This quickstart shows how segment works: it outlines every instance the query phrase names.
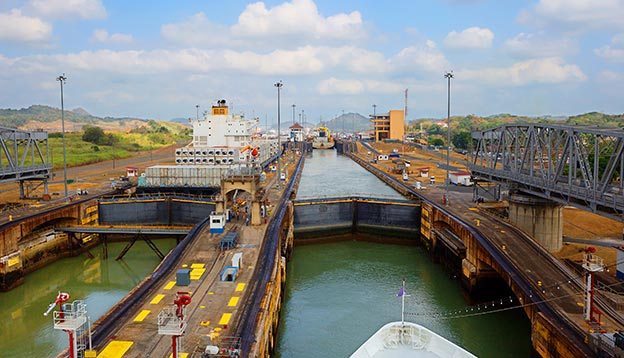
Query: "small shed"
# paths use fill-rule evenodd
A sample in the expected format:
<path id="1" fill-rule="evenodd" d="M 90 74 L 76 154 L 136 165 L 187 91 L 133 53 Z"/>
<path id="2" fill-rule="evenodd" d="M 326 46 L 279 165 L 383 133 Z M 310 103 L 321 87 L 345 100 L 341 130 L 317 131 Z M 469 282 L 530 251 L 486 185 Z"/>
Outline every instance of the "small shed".
<path id="1" fill-rule="evenodd" d="M 235 281 L 238 275 L 238 267 L 228 266 L 226 267 L 225 267 L 220 276 L 220 281 L 227 281 L 231 282 Z"/>
<path id="2" fill-rule="evenodd" d="M 190 285 L 190 274 L 191 270 L 189 269 L 178 269 L 176 273 L 176 285 L 179 286 L 186 286 Z"/>
<path id="3" fill-rule="evenodd" d="M 449 173 L 449 179 L 451 183 L 455 185 L 466 186 L 472 186 L 473 184 L 472 180 L 471 179 L 471 173 L 466 171 L 461 171 L 463 172 L 453 172 Z"/>
<path id="4" fill-rule="evenodd" d="M 135 177 L 139 176 L 139 169 L 135 167 L 126 167 L 126 176 L 129 177 Z"/>
<path id="5" fill-rule="evenodd" d="M 232 258 L 232 266 L 238 268 L 240 271 L 240 269 L 242 266 L 242 261 L 243 253 L 235 253 Z"/>
<path id="6" fill-rule="evenodd" d="M 219 247 L 221 251 L 226 250 L 232 249 L 232 248 L 236 247 L 238 235 L 238 233 L 232 232 L 228 232 L 220 241 L 220 245 Z"/>
<path id="7" fill-rule="evenodd" d="M 429 167 L 424 167 L 426 168 L 419 168 L 418 170 L 420 177 L 425 177 L 425 178 L 429 176 Z"/>
<path id="8" fill-rule="evenodd" d="M 210 234 L 216 234 L 223 233 L 224 231 L 226 221 L 226 217 L 225 213 L 213 211 L 210 215 Z"/>

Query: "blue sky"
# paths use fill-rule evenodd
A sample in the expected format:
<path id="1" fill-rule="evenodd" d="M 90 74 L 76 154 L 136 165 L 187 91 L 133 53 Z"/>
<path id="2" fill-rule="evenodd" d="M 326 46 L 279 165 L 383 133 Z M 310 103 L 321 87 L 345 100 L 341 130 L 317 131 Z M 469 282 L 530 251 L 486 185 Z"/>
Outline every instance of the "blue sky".
<path id="1" fill-rule="evenodd" d="M 67 108 L 82 107 L 96 116 L 126 116 L 161 119 L 195 116 L 197 104 L 204 111 L 218 99 L 228 99 L 236 112 L 275 121 L 277 109 L 276 81 L 282 80 L 282 117 L 292 119 L 292 104 L 312 122 L 330 119 L 344 111 L 370 115 L 374 103 L 378 113 L 404 107 L 404 89 L 408 89 L 408 118 L 446 117 L 446 71 L 453 70 L 451 114 L 488 115 L 506 113 L 525 115 L 571 115 L 594 111 L 624 113 L 624 0 L 451 0 L 411 1 L 302 0 L 253 2 L 234 0 L 221 1 L 65 0 L 3 0 L 0 4 L 0 108 L 22 108 L 36 103 L 60 107 L 58 75 L 66 73 L 65 104 Z"/>

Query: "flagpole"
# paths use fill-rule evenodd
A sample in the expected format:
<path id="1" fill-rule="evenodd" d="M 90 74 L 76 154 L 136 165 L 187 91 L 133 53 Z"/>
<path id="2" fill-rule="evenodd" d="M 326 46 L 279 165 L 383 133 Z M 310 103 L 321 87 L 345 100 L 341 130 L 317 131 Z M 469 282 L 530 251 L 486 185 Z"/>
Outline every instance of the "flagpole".
<path id="1" fill-rule="evenodd" d="M 402 299 L 402 325 L 404 325 L 404 314 L 405 296 L 405 279 L 403 279 L 402 285 L 403 293 L 401 297 Z"/>

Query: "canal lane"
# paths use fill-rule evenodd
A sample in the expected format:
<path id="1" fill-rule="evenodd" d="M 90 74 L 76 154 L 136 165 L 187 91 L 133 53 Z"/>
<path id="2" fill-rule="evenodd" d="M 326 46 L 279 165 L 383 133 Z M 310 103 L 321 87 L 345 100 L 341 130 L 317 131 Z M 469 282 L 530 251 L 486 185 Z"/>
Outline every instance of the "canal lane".
<path id="1" fill-rule="evenodd" d="M 138 241 L 126 255 L 123 260 L 118 261 L 114 259 L 127 243 L 108 243 L 109 259 L 105 260 L 101 258 L 101 246 L 89 250 L 96 258 L 89 258 L 85 253 L 76 257 L 62 259 L 26 276 L 24 284 L 8 292 L 0 292 L 0 313 L 4 319 L 0 320 L 0 357 L 7 358 L 38 357 L 38 358 L 55 357 L 69 346 L 67 333 L 53 329 L 52 315 L 42 316 L 50 303 L 54 301 L 59 290 L 70 293 L 70 302 L 77 300 L 85 300 L 89 317 L 93 323 L 122 298 L 151 272 L 161 262 L 155 253 L 142 241 Z M 175 239 L 159 239 L 154 241 L 162 252 L 169 252 L 176 244 Z"/>
<path id="2" fill-rule="evenodd" d="M 282 358 L 347 357 L 371 335 L 385 323 L 400 320 L 401 303 L 396 294 L 404 276 L 407 281 L 408 301 L 406 319 L 423 325 L 464 347 L 480 357 L 531 357 L 530 322 L 521 310 L 515 310 L 466 318 L 445 319 L 435 318 L 432 314 L 462 312 L 471 308 L 463 298 L 459 281 L 451 279 L 441 266 L 434 263 L 421 248 L 416 247 L 355 241 L 298 246 L 296 240 L 293 257 L 288 267 L 285 298 L 280 319 L 280 330 L 276 356 Z M 307 159 L 297 197 L 338 196 L 357 194 L 402 198 L 399 194 L 348 158 L 338 155 L 333 151 L 316 151 Z"/>

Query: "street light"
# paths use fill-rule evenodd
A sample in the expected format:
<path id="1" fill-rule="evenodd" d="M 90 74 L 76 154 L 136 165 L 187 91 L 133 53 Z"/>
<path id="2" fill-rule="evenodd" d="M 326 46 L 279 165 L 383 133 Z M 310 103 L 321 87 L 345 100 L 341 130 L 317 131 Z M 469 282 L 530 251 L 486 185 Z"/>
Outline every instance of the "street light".
<path id="1" fill-rule="evenodd" d="M 64 121 L 64 107 L 63 90 L 63 86 L 67 78 L 64 73 L 55 79 L 60 82 L 61 98 L 61 103 L 62 125 L 62 135 L 63 157 L 63 162 L 64 184 L 65 200 L 67 201 L 69 196 L 68 194 L 67 175 L 67 171 L 66 148 L 65 136 Z"/>
<path id="2" fill-rule="evenodd" d="M 198 120 L 199 112 L 199 106 L 197 103 L 196 108 L 196 120 Z"/>
<path id="3" fill-rule="evenodd" d="M 377 105 L 375 104 L 372 105 L 373 109 L 373 126 L 376 126 L 376 109 Z M 375 129 L 374 133 L 375 137 L 375 141 L 377 141 L 378 134 L 377 133 L 377 128 L 373 128 Z"/>
<path id="4" fill-rule="evenodd" d="M 447 159 L 446 178 L 446 182 L 444 202 L 447 207 L 449 204 L 449 198 L 450 166 L 450 133 L 451 129 L 450 122 L 450 90 L 451 80 L 454 76 L 452 71 L 445 73 L 444 77 L 448 79 L 447 80 L 448 85 L 447 86 Z"/>
<path id="5" fill-rule="evenodd" d="M 295 112 L 296 104 L 293 104 L 292 106 L 293 110 L 292 123 L 293 126 L 295 123 Z"/>
<path id="6" fill-rule="evenodd" d="M 280 91 L 282 86 L 283 88 L 283 82 L 282 84 L 281 80 L 273 85 L 278 88 L 277 89 L 277 113 L 278 125 L 277 129 L 278 143 L 278 164 L 277 173 L 278 177 L 277 184 L 277 188 L 280 189 L 281 173 L 281 165 L 280 161 L 281 157 L 281 149 L 280 126 L 281 117 L 280 112 Z"/>

